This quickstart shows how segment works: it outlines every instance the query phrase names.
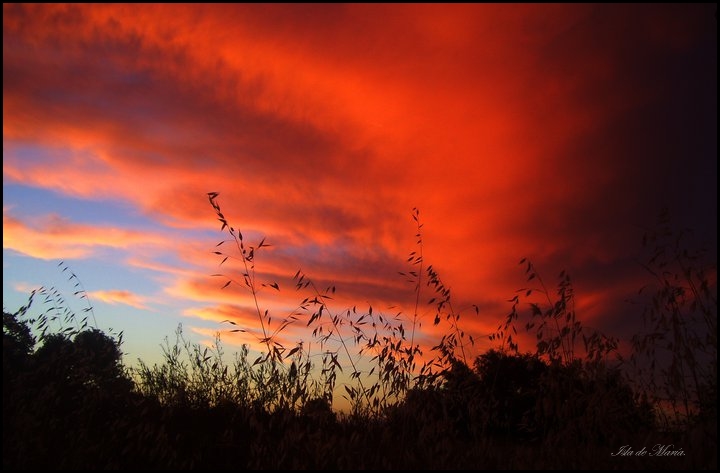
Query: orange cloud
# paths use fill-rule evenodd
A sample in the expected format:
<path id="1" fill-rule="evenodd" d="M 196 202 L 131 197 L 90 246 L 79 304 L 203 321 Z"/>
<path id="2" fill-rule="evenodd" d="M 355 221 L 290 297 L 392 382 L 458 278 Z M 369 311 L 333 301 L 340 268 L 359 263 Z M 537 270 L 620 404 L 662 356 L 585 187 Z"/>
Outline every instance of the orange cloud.
<path id="1" fill-rule="evenodd" d="M 11 215 L 3 213 L 3 248 L 10 249 L 36 258 L 47 259 L 78 258 L 88 257 L 94 254 L 98 248 L 128 248 L 132 246 L 146 244 L 157 244 L 160 240 L 156 237 L 143 232 L 91 225 L 76 224 L 58 215 L 50 215 L 33 219 L 32 223 L 27 223 Z"/>
<path id="2" fill-rule="evenodd" d="M 13 289 L 18 292 L 26 294 L 30 294 L 31 292 L 36 290 L 39 289 L 39 286 L 35 285 L 25 282 L 17 282 L 13 284 Z"/>
<path id="3" fill-rule="evenodd" d="M 308 340 L 307 334 L 304 328 L 306 324 L 286 318 L 263 318 L 264 328 L 260 323 L 257 312 L 253 307 L 225 304 L 215 306 L 185 309 L 184 315 L 205 320 L 209 320 L 218 323 L 218 327 L 212 331 L 208 330 L 203 333 L 221 334 L 222 340 L 235 345 L 241 345 L 246 344 L 255 350 L 262 352 L 267 352 L 267 345 L 264 340 L 269 337 L 272 347 L 294 347 L 299 341 Z"/>
<path id="4" fill-rule="evenodd" d="M 147 299 L 146 297 L 138 295 L 126 290 L 99 290 L 95 291 L 92 291 L 88 294 L 90 298 L 110 304 L 124 304 L 138 309 L 147 310 L 148 306 L 146 305 Z"/>

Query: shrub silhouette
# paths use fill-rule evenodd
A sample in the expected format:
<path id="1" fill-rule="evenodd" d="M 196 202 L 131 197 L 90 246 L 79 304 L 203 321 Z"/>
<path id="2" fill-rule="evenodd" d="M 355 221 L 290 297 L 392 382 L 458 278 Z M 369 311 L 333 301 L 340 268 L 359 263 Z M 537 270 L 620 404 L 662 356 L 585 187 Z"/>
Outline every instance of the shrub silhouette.
<path id="1" fill-rule="evenodd" d="M 18 313 L 13 314 L 3 311 L 3 361 L 4 373 L 8 370 L 14 372 L 25 363 L 32 351 L 35 344 L 35 340 L 31 333 L 30 327 L 25 323 L 18 320 Z"/>
<path id="2" fill-rule="evenodd" d="M 479 379 L 477 391 L 483 420 L 488 431 L 507 434 L 536 434 L 539 428 L 535 414 L 535 408 L 541 393 L 541 384 L 549 367 L 536 356 L 528 355 L 510 354 L 496 350 L 491 350 L 476 358 L 475 369 Z"/>
<path id="3" fill-rule="evenodd" d="M 573 445 L 590 444 L 609 446 L 637 439 L 639 433 L 651 429 L 654 424 L 653 412 L 650 405 L 637 399 L 622 372 L 604 365 L 598 366 L 589 366 L 579 360 L 569 365 L 551 364 L 540 379 L 539 387 L 540 391 L 537 398 L 534 415 L 536 425 L 542 427 L 543 434 L 553 444 Z"/>
<path id="4" fill-rule="evenodd" d="M 561 440 L 567 444 L 587 442 L 596 444 L 611 445 L 623 439 L 627 440 L 643 429 L 647 430 L 653 427 L 653 410 L 649 404 L 638 399 L 620 370 L 606 367 L 603 363 L 594 365 L 577 360 L 568 365 L 557 362 L 545 363 L 537 355 L 523 354 L 511 354 L 495 350 L 490 350 L 476 359 L 475 368 L 479 381 L 474 391 L 476 396 L 470 404 L 473 413 L 470 417 L 478 420 L 490 434 L 500 434 L 533 440 Z"/>

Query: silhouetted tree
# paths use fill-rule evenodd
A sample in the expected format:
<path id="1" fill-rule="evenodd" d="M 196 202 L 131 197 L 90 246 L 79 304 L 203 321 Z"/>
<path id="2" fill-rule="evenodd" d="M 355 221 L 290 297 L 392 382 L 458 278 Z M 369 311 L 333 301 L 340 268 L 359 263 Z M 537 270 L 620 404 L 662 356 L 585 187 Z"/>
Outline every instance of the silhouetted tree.
<path id="1" fill-rule="evenodd" d="M 27 321 L 18 320 L 17 314 L 4 313 L 3 321 L 3 468 L 87 468 L 112 465 L 120 454 L 123 429 L 119 428 L 126 420 L 134 383 L 124 374 L 119 343 L 99 330 L 88 330 L 77 333 L 73 339 L 63 334 L 51 334 L 44 337 L 42 344 L 37 350 Z"/>

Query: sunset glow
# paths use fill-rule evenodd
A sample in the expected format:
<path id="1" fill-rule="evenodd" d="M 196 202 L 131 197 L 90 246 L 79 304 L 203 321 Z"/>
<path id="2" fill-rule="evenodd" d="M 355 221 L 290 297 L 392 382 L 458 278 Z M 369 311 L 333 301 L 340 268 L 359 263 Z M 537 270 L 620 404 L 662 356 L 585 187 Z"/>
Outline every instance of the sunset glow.
<path id="1" fill-rule="evenodd" d="M 587 325 L 626 340 L 641 321 L 638 307 L 628 302 L 648 280 L 640 265 L 642 236 L 666 207 L 676 227 L 694 229 L 694 244 L 706 246 L 716 261 L 717 219 L 717 41 L 715 5 L 141 5 L 3 5 L 3 303 L 10 312 L 26 303 L 30 288 L 57 286 L 78 311 L 86 303 L 72 298 L 72 284 L 57 265 L 63 260 L 83 283 L 101 329 L 123 330 L 126 359 L 156 360 L 161 342 L 182 323 L 189 338 L 207 344 L 219 330 L 225 344 L 261 348 L 256 310 L 249 292 L 214 273 L 240 276 L 240 265 L 230 262 L 220 267 L 215 245 L 226 238 L 207 199 L 215 191 L 224 214 L 250 245 L 267 242 L 255 259 L 261 306 L 279 319 L 294 313 L 306 294 L 295 290 L 292 276 L 300 269 L 321 288 L 336 286 L 332 310 L 372 310 L 412 322 L 415 287 L 397 273 L 413 270 L 406 259 L 417 249 L 412 209 L 420 209 L 424 263 L 433 265 L 449 288 L 465 331 L 476 338 L 473 355 L 494 345 L 487 338 L 505 318 L 517 289 L 528 287 L 520 258 L 530 258 L 553 290 L 558 272 L 568 270 L 575 284 L 578 317 Z M 422 288 L 419 341 L 428 352 L 442 330 L 434 327 L 430 288 Z M 281 334 L 288 347 L 311 338 L 302 320 Z M 228 319 L 247 332 L 229 333 Z"/>

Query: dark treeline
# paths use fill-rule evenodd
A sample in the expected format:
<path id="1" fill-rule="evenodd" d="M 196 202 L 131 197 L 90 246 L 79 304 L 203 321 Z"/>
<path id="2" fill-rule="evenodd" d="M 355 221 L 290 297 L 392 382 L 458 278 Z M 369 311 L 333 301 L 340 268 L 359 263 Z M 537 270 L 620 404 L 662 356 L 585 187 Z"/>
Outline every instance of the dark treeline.
<path id="1" fill-rule="evenodd" d="M 133 380 L 132 371 L 122 366 L 119 341 L 95 329 L 86 329 L 71 335 L 49 334 L 38 347 L 27 324 L 18 320 L 18 314 L 3 313 L 3 469 L 215 469 L 306 468 L 321 469 L 390 468 L 434 469 L 453 468 L 712 468 L 716 467 L 716 421 L 705 412 L 683 428 L 668 432 L 658 425 L 650 403 L 639 401 L 619 371 L 580 363 L 568 365 L 544 362 L 536 356 L 489 351 L 476 359 L 472 367 L 458 361 L 442 373 L 442 379 L 432 387 L 409 389 L 403 399 L 378 414 L 337 415 L 322 398 L 306 398 L 300 403 L 258 402 L 260 397 L 227 390 L 221 385 L 230 379 L 252 390 L 251 379 L 240 380 L 237 363 L 228 379 L 228 367 L 207 356 L 197 361 L 205 367 L 203 374 L 170 356 L 183 346 L 171 346 L 163 366 L 147 367 L 143 377 Z M 625 444 L 635 449 L 665 445 L 682 457 L 612 457 Z M 292 372 L 278 371 L 264 380 L 289 391 Z M 208 383 L 202 393 L 198 382 Z"/>

